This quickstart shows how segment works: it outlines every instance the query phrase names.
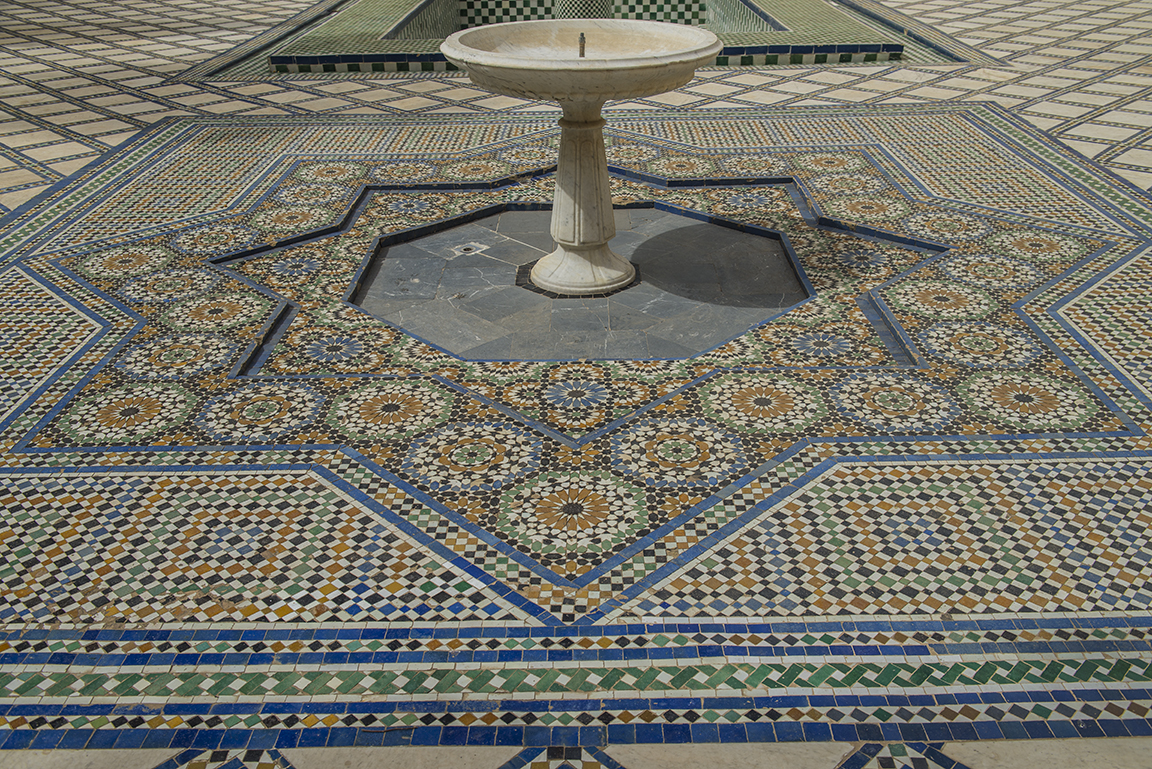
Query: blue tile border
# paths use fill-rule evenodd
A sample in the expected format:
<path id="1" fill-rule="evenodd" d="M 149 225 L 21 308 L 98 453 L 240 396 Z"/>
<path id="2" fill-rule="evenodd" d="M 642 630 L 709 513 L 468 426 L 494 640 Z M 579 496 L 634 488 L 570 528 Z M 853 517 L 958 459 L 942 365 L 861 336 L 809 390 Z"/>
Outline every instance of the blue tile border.
<path id="1" fill-rule="evenodd" d="M 616 745 L 643 744 L 706 744 L 842 742 L 867 744 L 843 764 L 844 768 L 862 766 L 879 743 L 906 743 L 922 752 L 931 749 L 943 760 L 945 753 L 924 743 L 943 743 L 973 739 L 990 740 L 1026 740 L 1152 736 L 1152 719 L 1104 719 L 1055 722 L 1009 722 L 981 721 L 963 725 L 903 723 L 876 724 L 774 723 L 724 724 L 647 724 L 599 726 L 422 726 L 379 729 L 346 727 L 262 730 L 230 729 L 85 730 L 86 740 L 66 739 L 71 730 L 7 730 L 0 751 L 67 749 L 102 750 L 188 748 L 172 760 L 174 767 L 207 750 L 281 750 L 297 748 L 418 746 L 431 747 L 494 746 L 607 748 Z M 961 769 L 963 765 L 950 760 L 942 765 Z M 1066 725 L 1054 730 L 1048 727 L 1056 723 Z"/>

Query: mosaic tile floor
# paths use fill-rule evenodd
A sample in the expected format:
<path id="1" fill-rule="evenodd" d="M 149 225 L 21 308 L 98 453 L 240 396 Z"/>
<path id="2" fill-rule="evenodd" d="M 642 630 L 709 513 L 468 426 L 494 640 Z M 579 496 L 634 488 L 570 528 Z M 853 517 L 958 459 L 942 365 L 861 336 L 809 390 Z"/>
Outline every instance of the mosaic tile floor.
<path id="1" fill-rule="evenodd" d="M 766 234 L 788 252 L 809 295 L 713 340 L 715 316 L 681 323 L 683 350 L 619 359 L 561 350 L 542 356 L 462 354 L 353 305 L 378 249 L 419 249 L 442 237 L 450 251 L 477 242 L 474 226 L 548 205 L 556 132 L 552 110 L 481 92 L 457 76 L 210 81 L 176 78 L 306 8 L 20 2 L 4 6 L 0 98 L 5 218 L 0 237 L 0 500 L 0 766 L 281 767 L 295 766 L 624 767 L 686 766 L 943 767 L 1141 765 L 1152 729 L 1150 381 L 1152 214 L 1138 157 L 1150 134 L 1140 126 L 1150 78 L 1140 4 L 899 5 L 1003 64 L 706 71 L 684 90 L 612 109 L 607 130 L 615 203 L 639 222 L 688 216 Z M 647 313 L 661 308 L 643 281 L 614 296 Z M 1046 125 L 1041 113 L 1078 101 L 1095 107 Z"/>

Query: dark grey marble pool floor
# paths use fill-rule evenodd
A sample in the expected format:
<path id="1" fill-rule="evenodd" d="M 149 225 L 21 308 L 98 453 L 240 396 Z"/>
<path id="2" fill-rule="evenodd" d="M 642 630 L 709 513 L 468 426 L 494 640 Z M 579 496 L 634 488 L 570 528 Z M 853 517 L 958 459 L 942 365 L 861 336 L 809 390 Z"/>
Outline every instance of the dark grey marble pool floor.
<path id="1" fill-rule="evenodd" d="M 747 233 L 654 209 L 617 209 L 613 250 L 639 267 L 640 283 L 603 298 L 550 298 L 516 284 L 516 269 L 539 259 L 555 247 L 549 231 L 551 210 L 506 212 L 382 250 L 366 274 L 356 301 L 367 311 L 449 352 L 474 360 L 654 359 L 687 357 L 723 343 L 808 296 L 780 242 L 773 238 Z"/>

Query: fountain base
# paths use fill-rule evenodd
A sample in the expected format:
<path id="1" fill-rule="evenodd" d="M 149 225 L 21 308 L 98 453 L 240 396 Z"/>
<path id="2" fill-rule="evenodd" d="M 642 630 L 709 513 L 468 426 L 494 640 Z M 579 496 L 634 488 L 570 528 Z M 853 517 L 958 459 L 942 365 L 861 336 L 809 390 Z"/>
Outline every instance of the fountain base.
<path id="1" fill-rule="evenodd" d="M 531 273 L 532 283 L 542 289 L 561 295 L 572 295 L 576 296 L 609 293 L 630 284 L 635 279 L 635 268 L 625 259 L 611 251 L 606 242 L 586 247 L 577 247 L 561 244 L 552 252 L 538 261 Z"/>

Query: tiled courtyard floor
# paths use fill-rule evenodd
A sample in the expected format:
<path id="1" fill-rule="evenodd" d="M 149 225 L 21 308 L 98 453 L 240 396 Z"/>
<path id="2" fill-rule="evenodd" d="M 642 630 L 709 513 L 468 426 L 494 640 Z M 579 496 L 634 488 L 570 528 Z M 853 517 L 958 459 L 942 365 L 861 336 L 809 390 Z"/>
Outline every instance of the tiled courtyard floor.
<path id="1" fill-rule="evenodd" d="M 550 299 L 515 284 L 515 269 L 547 246 L 530 223 L 550 201 L 556 110 L 474 89 L 463 76 L 300 75 L 211 80 L 207 62 L 308 11 L 304 4 L 9 2 L 0 8 L 0 306 L 0 767 L 658 767 L 1147 767 L 1152 726 L 1152 474 L 1152 249 L 1152 7 L 1148 3 L 885 3 L 980 52 L 980 63 L 705 70 L 683 90 L 609 108 L 606 132 L 622 231 L 642 260 L 640 284 L 595 300 Z M 683 218 L 704 228 L 674 239 L 705 251 L 731 245 L 706 227 L 769 239 L 798 271 L 776 299 L 701 288 L 697 271 L 662 265 L 645 238 Z"/>

